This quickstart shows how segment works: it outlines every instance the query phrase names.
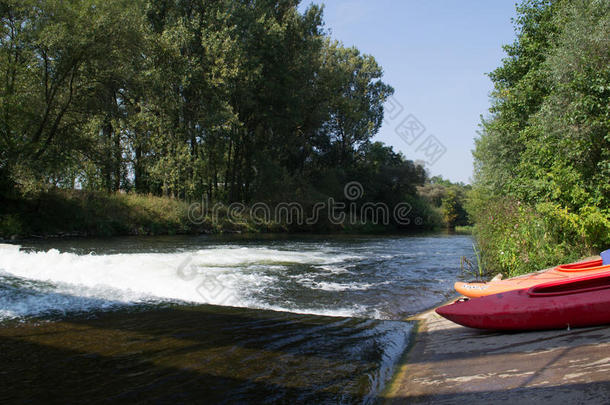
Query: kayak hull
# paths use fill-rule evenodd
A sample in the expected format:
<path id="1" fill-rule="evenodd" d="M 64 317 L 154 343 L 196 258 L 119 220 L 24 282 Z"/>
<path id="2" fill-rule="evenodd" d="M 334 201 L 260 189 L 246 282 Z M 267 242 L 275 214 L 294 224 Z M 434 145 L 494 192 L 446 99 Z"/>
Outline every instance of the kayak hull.
<path id="1" fill-rule="evenodd" d="M 454 287 L 457 292 L 467 297 L 473 298 L 496 294 L 519 289 L 529 288 L 544 283 L 563 280 L 567 280 L 583 276 L 599 274 L 610 270 L 610 265 L 603 265 L 600 259 L 588 261 L 561 265 L 547 271 L 526 276 L 504 280 L 492 281 L 485 283 L 477 283 L 455 282 Z"/>
<path id="2" fill-rule="evenodd" d="M 515 290 L 467 300 L 460 300 L 437 309 L 438 314 L 458 324 L 472 328 L 498 330 L 538 330 L 593 326 L 610 323 L 610 272 L 543 284 L 527 289 Z"/>

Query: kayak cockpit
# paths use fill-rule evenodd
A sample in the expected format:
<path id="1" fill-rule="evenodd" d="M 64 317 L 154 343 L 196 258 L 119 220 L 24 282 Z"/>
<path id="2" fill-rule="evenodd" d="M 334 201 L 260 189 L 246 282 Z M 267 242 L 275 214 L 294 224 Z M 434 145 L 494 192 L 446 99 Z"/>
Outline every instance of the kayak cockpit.
<path id="1" fill-rule="evenodd" d="M 588 276 L 576 279 L 565 280 L 551 283 L 547 283 L 532 287 L 527 292 L 529 296 L 547 296 L 573 294 L 605 289 L 610 289 L 610 272 L 605 272 L 605 273 Z"/>

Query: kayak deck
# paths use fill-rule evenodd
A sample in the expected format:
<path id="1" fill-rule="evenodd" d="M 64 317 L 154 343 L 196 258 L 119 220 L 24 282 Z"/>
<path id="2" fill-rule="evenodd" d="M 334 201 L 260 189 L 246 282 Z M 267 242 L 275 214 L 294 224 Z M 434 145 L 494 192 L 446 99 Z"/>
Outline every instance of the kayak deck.
<path id="1" fill-rule="evenodd" d="M 436 309 L 438 314 L 458 324 L 474 328 L 500 330 L 537 330 L 592 326 L 610 323 L 610 271 L 599 274 L 593 274 L 571 279 L 550 282 L 524 289 L 515 290 L 471 299 L 464 299 Z"/>
<path id="2" fill-rule="evenodd" d="M 539 284 L 555 281 L 567 280 L 578 277 L 598 274 L 606 271 L 610 271 L 610 265 L 602 265 L 602 260 L 597 259 L 580 262 L 561 265 L 543 272 L 533 274 L 504 280 L 491 281 L 486 283 L 479 283 L 455 282 L 454 287 L 457 292 L 467 297 L 473 298 L 505 292 L 518 289 L 529 288 Z"/>

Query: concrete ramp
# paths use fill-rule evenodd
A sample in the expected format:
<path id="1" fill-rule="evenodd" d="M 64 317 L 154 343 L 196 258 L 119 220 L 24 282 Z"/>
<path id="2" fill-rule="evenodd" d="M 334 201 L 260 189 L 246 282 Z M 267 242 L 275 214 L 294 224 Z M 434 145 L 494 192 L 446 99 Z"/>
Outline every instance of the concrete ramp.
<path id="1" fill-rule="evenodd" d="M 511 333 L 487 332 L 462 327 L 442 318 L 432 310 L 414 318 L 420 325 L 413 344 L 385 397 L 387 403 L 431 404 L 481 403 L 490 404 L 606 404 L 610 403 L 610 326 L 554 331 Z"/>

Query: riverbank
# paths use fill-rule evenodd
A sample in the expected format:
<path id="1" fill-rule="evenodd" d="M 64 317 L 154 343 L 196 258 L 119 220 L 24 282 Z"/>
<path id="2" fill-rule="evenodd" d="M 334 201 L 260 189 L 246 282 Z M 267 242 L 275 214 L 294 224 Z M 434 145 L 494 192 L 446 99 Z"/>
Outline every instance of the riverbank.
<path id="1" fill-rule="evenodd" d="M 184 234 L 189 235 L 210 234 L 307 232 L 312 233 L 384 234 L 408 231 L 416 232 L 440 229 L 441 225 L 437 217 L 424 209 L 416 206 L 407 212 L 408 216 L 399 224 L 374 216 L 373 220 L 361 221 L 360 216 L 345 212 L 336 214 L 340 220 L 331 219 L 328 212 L 318 210 L 314 217 L 308 204 L 295 202 L 253 206 L 249 207 L 242 204 L 225 205 L 208 203 L 204 201 L 189 202 L 175 198 L 133 193 L 108 193 L 91 191 L 55 189 L 28 197 L 3 198 L 0 208 L 0 240 L 17 240 L 31 238 L 76 237 L 101 237 L 135 235 L 171 235 Z M 266 211 L 259 210 L 264 206 Z"/>
<path id="2" fill-rule="evenodd" d="M 282 227 L 275 223 L 255 224 L 238 216 L 228 218 L 226 209 L 220 210 L 213 221 L 209 215 L 192 219 L 193 212 L 189 217 L 190 203 L 174 198 L 132 193 L 110 193 L 76 190 L 56 190 L 42 192 L 28 198 L 18 197 L 6 199 L 0 213 L 0 237 L 6 239 L 43 238 L 69 236 L 90 236 L 159 235 L 219 233 L 259 232 L 264 231 L 282 232 Z"/>
<path id="3" fill-rule="evenodd" d="M 605 403 L 610 402 L 610 356 L 610 326 L 534 332 L 508 333 L 475 330 L 457 325 L 437 315 L 433 309 L 410 318 L 418 323 L 411 347 L 384 397 L 386 404 L 408 403 L 412 404 L 497 403 Z"/>

